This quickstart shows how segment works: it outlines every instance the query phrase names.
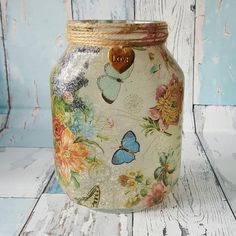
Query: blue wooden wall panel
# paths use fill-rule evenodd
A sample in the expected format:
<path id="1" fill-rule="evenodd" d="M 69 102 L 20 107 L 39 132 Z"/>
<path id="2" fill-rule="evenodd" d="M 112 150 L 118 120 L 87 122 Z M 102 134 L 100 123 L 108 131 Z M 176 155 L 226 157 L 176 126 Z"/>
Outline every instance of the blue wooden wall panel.
<path id="1" fill-rule="evenodd" d="M 203 60 L 199 67 L 200 88 L 199 99 L 199 104 L 222 105 L 236 105 L 236 29 L 235 25 L 236 15 L 236 0 L 213 1 L 211 0 L 205 0 L 205 9 L 203 29 L 202 36 L 203 34 Z"/>
<path id="2" fill-rule="evenodd" d="M 51 118 L 50 107 L 49 79 L 50 71 L 66 47 L 65 33 L 65 28 L 68 15 L 68 1 L 58 0 L 52 0 L 44 2 L 36 0 L 26 1 L 11 0 L 7 2 L 5 29 L 5 39 L 9 69 L 9 73 L 11 104 L 12 108 L 8 124 L 8 128 L 4 132 L 0 134 L 0 146 L 19 146 L 42 147 L 48 147 L 52 146 Z"/>
<path id="3" fill-rule="evenodd" d="M 0 115 L 2 114 L 6 114 L 8 110 L 8 102 L 7 85 L 6 76 L 5 59 L 3 43 L 3 39 L 2 24 L 2 17 L 0 17 Z"/>

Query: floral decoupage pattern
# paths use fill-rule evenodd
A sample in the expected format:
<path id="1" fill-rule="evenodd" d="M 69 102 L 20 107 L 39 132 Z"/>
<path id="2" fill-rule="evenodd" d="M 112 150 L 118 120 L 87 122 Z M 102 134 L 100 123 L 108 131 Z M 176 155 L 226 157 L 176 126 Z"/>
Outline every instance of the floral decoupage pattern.
<path id="1" fill-rule="evenodd" d="M 138 48 L 133 48 L 135 59 L 132 65 L 122 73 L 117 72 L 109 62 L 107 56 L 109 48 L 87 47 L 80 47 L 70 46 L 51 74 L 51 87 L 53 127 L 55 154 L 55 166 L 58 179 L 62 187 L 72 200 L 87 207 L 116 212 L 129 211 L 134 211 L 159 205 L 174 186 L 178 178 L 180 166 L 181 132 L 183 94 L 183 76 L 181 70 L 174 64 L 165 48 L 157 46 Z"/>

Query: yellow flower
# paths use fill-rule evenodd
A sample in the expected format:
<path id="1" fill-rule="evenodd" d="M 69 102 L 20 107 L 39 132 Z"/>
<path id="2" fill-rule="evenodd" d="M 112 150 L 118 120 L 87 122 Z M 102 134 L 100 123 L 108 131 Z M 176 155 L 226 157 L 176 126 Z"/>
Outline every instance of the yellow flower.
<path id="1" fill-rule="evenodd" d="M 170 82 L 166 88 L 166 90 L 164 94 L 157 99 L 156 109 L 161 115 L 161 122 L 162 120 L 164 126 L 167 127 L 170 125 L 175 125 L 178 123 L 180 114 L 182 110 L 183 90 L 183 85 L 174 74 L 173 74 Z"/>
<path id="2" fill-rule="evenodd" d="M 99 171 L 98 170 L 101 166 L 102 165 L 102 161 L 97 159 L 96 159 L 92 161 L 89 161 L 86 166 L 87 166 L 89 172 L 95 171 Z"/>
<path id="3" fill-rule="evenodd" d="M 132 197 L 128 198 L 128 199 L 124 205 L 125 208 L 130 208 L 136 205 L 140 202 L 141 199 L 137 196 Z"/>
<path id="4" fill-rule="evenodd" d="M 128 171 L 127 176 L 130 178 L 135 178 L 137 176 L 137 172 L 135 171 Z"/>
<path id="5" fill-rule="evenodd" d="M 128 179 L 127 184 L 128 186 L 132 188 L 136 188 L 137 186 L 137 181 L 136 183 L 135 179 Z"/>

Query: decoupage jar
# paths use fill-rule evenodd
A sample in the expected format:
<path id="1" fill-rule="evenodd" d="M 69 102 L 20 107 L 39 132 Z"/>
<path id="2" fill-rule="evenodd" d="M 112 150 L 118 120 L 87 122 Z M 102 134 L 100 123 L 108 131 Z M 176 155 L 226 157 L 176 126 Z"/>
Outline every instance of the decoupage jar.
<path id="1" fill-rule="evenodd" d="M 52 71 L 51 78 L 51 91 L 56 173 L 60 184 L 65 192 L 72 200 L 79 204 L 91 208 L 111 212 L 131 212 L 159 205 L 176 184 L 180 170 L 181 148 L 182 114 L 183 92 L 184 80 L 182 71 L 165 46 L 168 34 L 166 22 L 100 21 L 69 21 L 67 27 L 68 46 L 64 54 Z"/>

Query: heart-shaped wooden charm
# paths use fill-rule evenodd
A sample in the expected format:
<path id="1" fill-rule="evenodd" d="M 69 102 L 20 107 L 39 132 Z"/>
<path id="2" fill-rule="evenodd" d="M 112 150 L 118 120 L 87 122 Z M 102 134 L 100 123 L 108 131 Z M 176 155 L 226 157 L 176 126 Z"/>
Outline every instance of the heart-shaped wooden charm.
<path id="1" fill-rule="evenodd" d="M 127 70 L 133 63 L 134 62 L 135 54 L 132 48 L 128 47 L 120 48 L 122 47 L 114 47 L 109 50 L 109 60 L 114 69 L 120 73 L 120 74 Z"/>

